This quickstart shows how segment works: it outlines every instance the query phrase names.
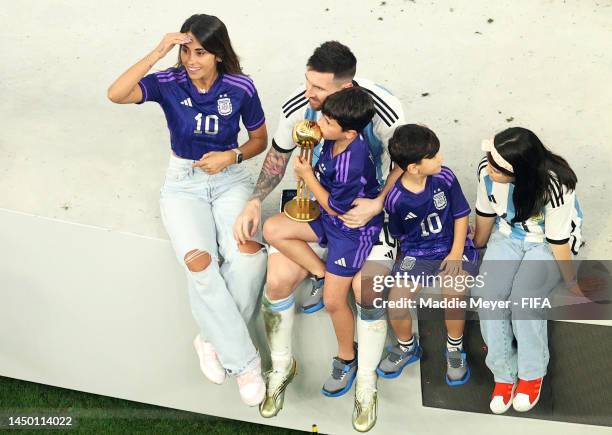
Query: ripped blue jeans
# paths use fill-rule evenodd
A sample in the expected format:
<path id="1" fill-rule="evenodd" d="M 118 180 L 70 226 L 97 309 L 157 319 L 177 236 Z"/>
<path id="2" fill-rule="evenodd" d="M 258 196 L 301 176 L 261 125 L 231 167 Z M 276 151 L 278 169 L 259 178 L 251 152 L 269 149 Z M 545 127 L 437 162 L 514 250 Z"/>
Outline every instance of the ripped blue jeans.
<path id="1" fill-rule="evenodd" d="M 179 262 L 186 272 L 192 313 L 199 327 L 201 337 L 214 345 L 222 364 L 229 374 L 238 374 L 251 367 L 259 357 L 251 339 L 247 326 L 257 307 L 257 302 L 265 281 L 267 257 L 264 247 L 254 254 L 241 253 L 234 238 L 232 227 L 238 215 L 242 210 L 252 191 L 249 174 L 243 166 L 233 165 L 214 175 L 209 175 L 199 169 L 191 168 L 194 161 L 171 156 L 164 184 L 161 190 L 160 204 L 162 219 Z M 190 271 L 185 262 L 185 255 L 195 250 L 210 253 L 211 263 L 201 271 Z M 260 231 L 256 242 L 261 243 Z"/>

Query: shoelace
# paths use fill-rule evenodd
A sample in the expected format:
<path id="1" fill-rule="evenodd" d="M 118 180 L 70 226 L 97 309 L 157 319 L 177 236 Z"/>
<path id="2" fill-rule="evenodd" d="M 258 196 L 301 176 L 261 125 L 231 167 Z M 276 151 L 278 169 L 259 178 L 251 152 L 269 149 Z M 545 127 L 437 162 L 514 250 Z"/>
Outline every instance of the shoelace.
<path id="1" fill-rule="evenodd" d="M 321 290 L 321 286 L 317 287 L 317 279 L 315 278 L 311 278 L 312 282 L 311 296 L 313 296 L 318 292 Z"/>
<path id="2" fill-rule="evenodd" d="M 448 362 L 451 368 L 461 368 L 463 365 L 463 359 L 460 352 L 453 352 L 452 355 L 449 352 Z"/>
<path id="3" fill-rule="evenodd" d="M 523 393 L 529 395 L 530 400 L 538 395 L 541 385 L 542 381 L 541 379 L 537 379 L 532 381 L 523 381 L 519 384 L 522 384 L 520 390 L 516 393 Z"/>
<path id="4" fill-rule="evenodd" d="M 510 396 L 513 388 L 513 384 L 501 383 L 496 383 L 495 386 L 492 396 L 492 397 L 497 396 L 501 396 L 505 398 Z"/>
<path id="5" fill-rule="evenodd" d="M 356 388 L 356 396 L 355 396 L 358 402 L 360 402 L 363 406 L 367 406 L 367 404 L 372 400 L 373 396 L 376 391 L 377 390 L 369 386 L 366 387 Z"/>
<path id="6" fill-rule="evenodd" d="M 397 365 L 398 364 L 402 361 L 408 352 L 403 350 L 399 345 L 397 345 L 392 348 L 388 357 L 391 362 Z"/>
<path id="7" fill-rule="evenodd" d="M 346 373 L 342 368 L 339 368 L 334 366 L 332 370 L 332 377 L 336 380 L 341 380 L 345 377 Z"/>
<path id="8" fill-rule="evenodd" d="M 285 377 L 286 372 L 282 372 L 277 370 L 271 371 L 268 377 L 268 392 L 271 394 L 282 384 Z"/>

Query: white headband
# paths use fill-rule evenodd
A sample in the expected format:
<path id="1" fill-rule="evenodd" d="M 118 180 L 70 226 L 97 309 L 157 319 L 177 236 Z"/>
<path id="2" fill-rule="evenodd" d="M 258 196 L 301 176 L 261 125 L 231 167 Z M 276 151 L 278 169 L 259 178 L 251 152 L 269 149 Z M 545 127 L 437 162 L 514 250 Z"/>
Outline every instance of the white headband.
<path id="1" fill-rule="evenodd" d="M 481 144 L 481 149 L 486 152 L 490 152 L 493 160 L 498 166 L 508 171 L 509 172 L 514 173 L 514 170 L 511 164 L 508 162 L 499 154 L 494 145 L 494 140 L 490 139 L 484 139 Z"/>

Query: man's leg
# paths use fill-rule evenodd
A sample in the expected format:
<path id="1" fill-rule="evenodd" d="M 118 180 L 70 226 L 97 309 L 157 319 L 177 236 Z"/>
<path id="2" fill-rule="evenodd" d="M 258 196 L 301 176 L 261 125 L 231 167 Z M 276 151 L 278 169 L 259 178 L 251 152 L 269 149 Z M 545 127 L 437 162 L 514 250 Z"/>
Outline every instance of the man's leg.
<path id="1" fill-rule="evenodd" d="M 266 377 L 267 389 L 266 397 L 260 406 L 260 414 L 266 418 L 276 416 L 283 406 L 285 389 L 296 374 L 297 366 L 292 354 L 291 349 L 293 324 L 295 313 L 294 289 L 306 278 L 308 272 L 279 252 L 274 252 L 268 256 L 268 268 L 266 286 L 262 300 L 262 311 L 264 319 L 267 340 L 271 352 L 272 368 Z"/>
<path id="2" fill-rule="evenodd" d="M 375 291 L 374 284 L 374 278 L 387 276 L 391 270 L 396 253 L 396 243 L 390 236 L 387 230 L 384 226 L 378 241 L 374 245 L 360 272 L 356 274 L 353 280 L 353 288 L 357 311 L 356 327 L 359 346 L 354 410 L 352 416 L 352 423 L 355 430 L 362 432 L 368 431 L 375 425 L 377 417 L 377 375 L 376 370 L 383 352 L 387 335 L 387 321 L 383 307 L 384 297 L 383 291 Z"/>

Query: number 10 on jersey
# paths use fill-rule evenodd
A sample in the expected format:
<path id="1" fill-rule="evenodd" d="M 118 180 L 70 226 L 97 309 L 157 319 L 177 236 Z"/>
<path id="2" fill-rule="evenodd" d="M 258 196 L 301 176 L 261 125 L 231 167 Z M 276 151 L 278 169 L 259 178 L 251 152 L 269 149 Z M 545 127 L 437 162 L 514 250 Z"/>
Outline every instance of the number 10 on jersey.
<path id="1" fill-rule="evenodd" d="M 421 222 L 422 237 L 427 237 L 431 234 L 435 234 L 439 233 L 442 229 L 442 224 L 438 214 L 434 212 L 428 215 L 426 219 Z M 425 226 L 427 221 L 427 227 Z"/>
<path id="2" fill-rule="evenodd" d="M 218 133 L 219 119 L 217 115 L 207 115 L 204 119 L 204 133 L 211 135 L 214 135 Z M 203 119 L 202 113 L 198 113 L 195 117 L 196 123 L 196 128 L 194 131 L 195 134 L 202 134 L 202 117 Z"/>

